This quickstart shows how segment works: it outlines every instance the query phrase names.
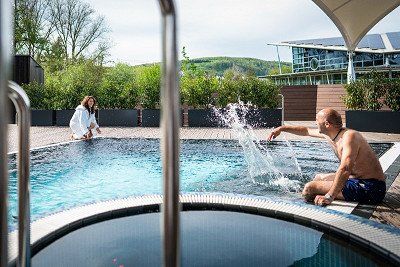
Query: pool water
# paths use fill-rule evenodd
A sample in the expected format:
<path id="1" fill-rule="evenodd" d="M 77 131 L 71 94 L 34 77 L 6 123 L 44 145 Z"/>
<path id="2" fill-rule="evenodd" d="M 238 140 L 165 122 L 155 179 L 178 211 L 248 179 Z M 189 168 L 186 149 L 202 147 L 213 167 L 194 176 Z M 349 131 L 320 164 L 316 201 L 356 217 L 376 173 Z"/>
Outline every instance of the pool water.
<path id="1" fill-rule="evenodd" d="M 307 227 L 293 223 L 261 216 L 236 212 L 218 211 L 186 211 L 181 213 L 180 237 L 181 241 L 181 256 L 180 261 L 182 266 L 365 266 L 392 266 L 389 262 L 377 257 L 372 253 L 354 246 L 340 239 Z M 57 240 L 45 248 L 33 257 L 32 264 L 36 266 L 162 266 L 162 261 L 160 213 L 148 213 L 110 220 L 90 225 L 76 230 Z"/>
<path id="2" fill-rule="evenodd" d="M 35 220 L 46 215 L 84 204 L 113 199 L 139 195 L 162 193 L 162 181 L 159 139 L 119 139 L 100 138 L 89 141 L 75 142 L 35 150 L 31 152 L 31 219 Z M 293 199 L 300 199 L 300 193 L 284 186 L 271 186 L 254 183 L 249 175 L 248 166 L 244 158 L 242 147 L 234 140 L 186 140 L 181 142 L 180 173 L 180 192 L 220 192 L 268 196 Z M 326 142 L 291 142 L 289 147 L 285 142 L 262 143 L 273 157 L 285 177 L 298 182 L 302 186 L 320 172 L 335 172 L 339 162 Z M 10 156 L 9 170 L 10 180 L 10 201 L 9 218 L 17 214 L 17 197 L 16 158 L 15 154 Z M 383 152 L 389 148 L 391 144 L 374 144 L 373 147 L 378 154 Z M 301 168 L 301 174 L 295 169 L 290 155 L 295 155 Z"/>

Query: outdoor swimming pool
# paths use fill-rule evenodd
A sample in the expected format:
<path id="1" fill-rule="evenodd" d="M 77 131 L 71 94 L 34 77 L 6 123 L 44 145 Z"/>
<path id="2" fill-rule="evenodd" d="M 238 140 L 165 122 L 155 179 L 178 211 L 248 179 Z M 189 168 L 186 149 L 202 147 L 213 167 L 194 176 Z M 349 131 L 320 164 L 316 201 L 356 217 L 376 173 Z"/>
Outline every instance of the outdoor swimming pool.
<path id="1" fill-rule="evenodd" d="M 121 139 L 100 138 L 88 141 L 75 142 L 38 149 L 31 152 L 31 219 L 35 220 L 50 214 L 84 204 L 131 196 L 162 193 L 162 181 L 159 143 L 159 139 Z M 181 165 L 180 186 L 181 192 L 220 192 L 250 195 L 268 196 L 289 199 L 300 199 L 299 192 L 288 183 L 282 183 L 278 185 L 267 185 L 253 182 L 249 174 L 249 167 L 245 159 L 243 150 L 237 141 L 219 140 L 183 140 L 181 146 Z M 269 151 L 281 173 L 291 181 L 296 181 L 296 185 L 301 187 L 318 172 L 332 172 L 336 170 L 338 161 L 326 142 L 287 142 L 261 143 Z M 15 154 L 10 156 L 10 217 L 17 214 L 17 196 L 16 163 Z M 380 154 L 389 148 L 391 144 L 373 144 L 373 149 Z M 293 154 L 297 159 L 301 172 L 297 169 L 293 160 Z"/>

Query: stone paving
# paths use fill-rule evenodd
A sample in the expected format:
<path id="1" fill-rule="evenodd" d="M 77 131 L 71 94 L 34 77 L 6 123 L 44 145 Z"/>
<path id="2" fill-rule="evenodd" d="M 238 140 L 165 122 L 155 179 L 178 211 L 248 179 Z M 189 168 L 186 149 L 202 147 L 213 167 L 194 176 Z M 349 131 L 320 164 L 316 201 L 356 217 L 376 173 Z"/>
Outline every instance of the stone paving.
<path id="1" fill-rule="evenodd" d="M 52 126 L 50 127 L 31 127 L 31 147 L 33 148 L 69 141 L 70 135 L 71 133 L 69 127 L 60 127 Z M 112 137 L 145 138 L 160 138 L 160 128 L 128 127 L 101 127 L 102 131 L 101 137 Z M 235 137 L 230 129 L 226 128 L 181 128 L 180 135 L 180 139 L 234 139 Z M 370 133 L 364 132 L 363 135 L 369 142 L 400 142 L 400 134 Z M 17 151 L 17 126 L 14 124 L 9 124 L 9 136 L 8 151 Z M 284 133 L 285 138 L 289 140 L 322 140 L 317 138 L 298 136 L 287 133 Z M 272 129 L 255 129 L 254 131 L 257 137 L 261 140 L 265 140 Z M 308 127 L 316 127 L 314 122 L 285 122 L 285 125 L 302 125 Z M 278 136 L 278 140 L 282 138 Z"/>
<path id="2" fill-rule="evenodd" d="M 384 205 L 378 207 L 375 211 L 371 219 L 384 223 L 390 224 L 395 226 L 400 227 L 400 174 L 399 174 L 393 183 L 392 187 L 388 191 L 387 198 L 385 198 Z M 48 145 L 69 141 L 71 133 L 69 127 L 53 127 L 31 127 L 31 148 L 35 148 Z M 126 127 L 102 127 L 102 137 L 126 138 L 160 138 L 160 128 Z M 180 128 L 180 139 L 234 139 L 235 137 L 231 130 L 226 128 Z M 400 142 L 400 134 L 370 133 L 363 132 L 362 135 L 370 142 Z M 9 125 L 8 152 L 14 152 L 18 149 L 17 126 L 13 124 Z M 313 140 L 317 141 L 321 139 L 293 135 L 285 132 L 278 140 L 284 137 L 289 140 Z M 255 129 L 254 132 L 260 140 L 265 140 L 272 129 Z M 285 125 L 301 125 L 312 128 L 316 127 L 315 122 L 299 122 L 285 122 Z"/>

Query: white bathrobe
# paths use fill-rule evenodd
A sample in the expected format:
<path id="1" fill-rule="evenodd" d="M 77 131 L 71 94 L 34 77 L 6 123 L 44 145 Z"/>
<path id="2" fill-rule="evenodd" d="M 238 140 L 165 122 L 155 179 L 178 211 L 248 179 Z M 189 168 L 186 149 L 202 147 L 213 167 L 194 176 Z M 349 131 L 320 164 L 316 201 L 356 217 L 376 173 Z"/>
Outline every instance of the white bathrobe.
<path id="1" fill-rule="evenodd" d="M 87 133 L 88 133 L 90 126 L 91 122 L 95 124 L 95 129 L 99 127 L 97 123 L 95 118 L 95 114 L 89 114 L 89 112 L 84 106 L 80 105 L 75 109 L 75 111 L 70 121 L 70 127 L 73 133 L 73 137 L 76 139 L 81 139 Z"/>

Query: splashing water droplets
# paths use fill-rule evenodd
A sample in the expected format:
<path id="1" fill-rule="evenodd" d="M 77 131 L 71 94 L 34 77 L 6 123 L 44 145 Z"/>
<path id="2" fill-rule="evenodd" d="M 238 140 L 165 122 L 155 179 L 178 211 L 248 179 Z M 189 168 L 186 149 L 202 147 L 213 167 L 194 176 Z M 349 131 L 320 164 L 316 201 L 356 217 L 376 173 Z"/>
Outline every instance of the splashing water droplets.
<path id="1" fill-rule="evenodd" d="M 300 189 L 300 182 L 292 178 L 294 173 L 297 175 L 302 174 L 290 143 L 286 139 L 286 144 L 291 152 L 289 160 L 287 156 L 283 161 L 272 154 L 266 145 L 261 144 L 254 131 L 252 126 L 246 122 L 246 116 L 252 107 L 251 103 L 245 104 L 240 101 L 237 103 L 230 104 L 224 109 L 213 108 L 216 117 L 223 125 L 232 129 L 234 135 L 243 149 L 244 156 L 249 168 L 249 176 L 253 182 L 267 187 L 272 190 L 294 191 L 298 192 Z M 288 173 L 288 165 L 291 170 Z M 285 168 L 285 172 L 281 171 Z"/>

